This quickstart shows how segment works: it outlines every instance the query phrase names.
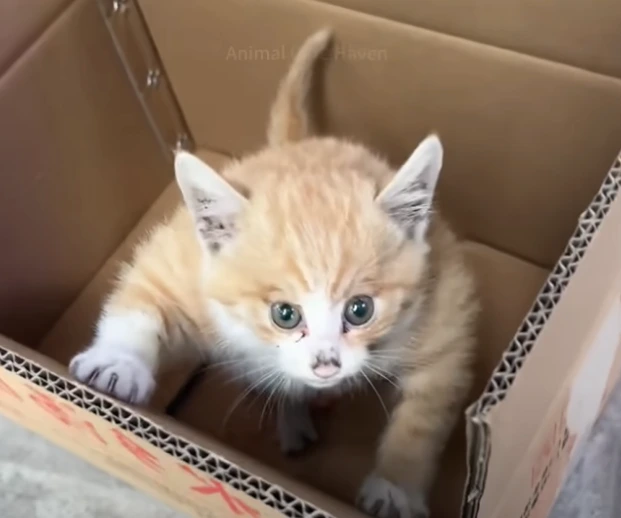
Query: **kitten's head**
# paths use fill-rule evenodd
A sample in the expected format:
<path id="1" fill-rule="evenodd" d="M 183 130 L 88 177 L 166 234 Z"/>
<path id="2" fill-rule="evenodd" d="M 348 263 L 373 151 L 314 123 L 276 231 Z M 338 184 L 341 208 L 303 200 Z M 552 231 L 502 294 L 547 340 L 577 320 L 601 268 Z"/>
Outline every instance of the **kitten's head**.
<path id="1" fill-rule="evenodd" d="M 235 164 L 220 175 L 190 153 L 178 152 L 175 162 L 177 179 L 206 255 L 205 269 L 210 308 L 219 328 L 234 345 L 265 361 L 265 374 L 272 372 L 283 380 L 317 388 L 335 387 L 345 380 L 383 370 L 398 357 L 388 344 L 415 318 L 426 273 L 428 245 L 427 234 L 433 195 L 442 163 L 442 145 L 435 135 L 424 140 L 397 172 L 361 146 L 330 139 L 312 139 L 278 149 L 269 149 Z M 244 185 L 245 195 L 231 185 Z"/>

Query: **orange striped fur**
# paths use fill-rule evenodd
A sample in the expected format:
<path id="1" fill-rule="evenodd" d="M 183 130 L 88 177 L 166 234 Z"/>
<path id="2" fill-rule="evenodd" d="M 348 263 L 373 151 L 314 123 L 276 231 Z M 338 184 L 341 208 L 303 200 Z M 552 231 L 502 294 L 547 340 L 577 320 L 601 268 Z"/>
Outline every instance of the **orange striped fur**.
<path id="1" fill-rule="evenodd" d="M 442 147 L 436 135 L 426 138 L 398 171 L 366 147 L 337 138 L 312 136 L 305 104 L 313 64 L 330 43 L 330 31 L 322 31 L 312 36 L 299 51 L 273 105 L 268 132 L 268 146 L 259 152 L 234 162 L 218 174 L 191 154 L 180 151 L 175 162 L 178 182 L 185 201 L 171 219 L 158 225 L 136 249 L 132 262 L 123 268 L 116 287 L 105 304 L 93 344 L 71 361 L 71 370 L 78 379 L 122 399 L 144 404 L 154 389 L 157 370 L 196 350 L 210 358 L 226 356 L 237 360 L 251 383 L 275 386 L 292 396 L 284 414 L 278 417 L 283 451 L 296 451 L 317 437 L 308 415 L 306 395 L 329 390 L 342 390 L 378 376 L 398 379 L 398 399 L 378 449 L 376 466 L 360 490 L 359 505 L 367 512 L 383 518 L 396 508 L 399 518 L 426 516 L 426 495 L 434 478 L 440 452 L 463 406 L 471 384 L 475 321 L 479 310 L 473 278 L 465 263 L 462 245 L 431 201 L 442 162 Z M 274 319 L 273 310 L 281 303 L 290 304 L 302 318 L 294 329 L 282 329 Z M 354 325 L 348 319 L 348 308 L 360 307 L 360 296 L 369 297 L 374 306 L 368 321 Z"/>

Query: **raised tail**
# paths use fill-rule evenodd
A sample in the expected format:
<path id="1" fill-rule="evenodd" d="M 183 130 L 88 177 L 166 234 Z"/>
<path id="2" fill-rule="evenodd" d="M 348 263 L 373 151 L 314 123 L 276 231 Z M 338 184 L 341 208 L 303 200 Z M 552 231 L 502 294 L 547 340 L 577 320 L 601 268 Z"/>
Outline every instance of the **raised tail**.
<path id="1" fill-rule="evenodd" d="M 311 35 L 302 45 L 295 56 L 286 75 L 281 82 L 271 110 L 267 133 L 267 137 L 269 145 L 279 145 L 287 142 L 300 140 L 312 134 L 311 122 L 309 114 L 308 97 L 312 82 L 314 66 L 317 60 L 330 45 L 332 38 L 332 29 L 325 28 Z"/>

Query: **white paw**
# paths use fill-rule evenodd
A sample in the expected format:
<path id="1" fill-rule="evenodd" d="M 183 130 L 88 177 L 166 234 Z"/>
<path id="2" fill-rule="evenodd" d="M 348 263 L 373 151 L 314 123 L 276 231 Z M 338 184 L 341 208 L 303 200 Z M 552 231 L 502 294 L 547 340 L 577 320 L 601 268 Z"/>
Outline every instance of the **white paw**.
<path id="1" fill-rule="evenodd" d="M 143 405 L 148 401 L 155 387 L 154 375 L 148 365 L 135 354 L 126 350 L 99 345 L 91 348 L 75 356 L 69 364 L 69 370 L 74 377 L 83 383 L 99 391 L 131 404 Z"/>
<path id="2" fill-rule="evenodd" d="M 311 415 L 307 406 L 290 406 L 284 405 L 278 414 L 278 432 L 281 451 L 286 455 L 299 453 L 305 449 L 308 445 L 317 441 L 318 437 Z"/>
<path id="3" fill-rule="evenodd" d="M 401 488 L 389 481 L 376 475 L 370 475 L 364 482 L 358 494 L 357 501 L 357 505 L 366 513 L 377 518 L 429 518 L 429 513 L 422 495 L 418 494 L 409 495 Z"/>

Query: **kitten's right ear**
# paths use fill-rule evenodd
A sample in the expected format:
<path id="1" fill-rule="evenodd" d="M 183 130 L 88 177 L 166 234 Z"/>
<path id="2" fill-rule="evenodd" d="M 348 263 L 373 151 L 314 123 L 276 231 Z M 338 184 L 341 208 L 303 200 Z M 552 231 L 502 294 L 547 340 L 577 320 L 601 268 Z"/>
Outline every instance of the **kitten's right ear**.
<path id="1" fill-rule="evenodd" d="M 377 201 L 385 211 L 402 230 L 416 241 L 423 242 L 429 222 L 433 198 L 443 161 L 443 147 L 437 135 L 431 134 L 421 142 L 408 159 L 401 167 L 393 179 L 380 193 L 377 197 Z"/>
<path id="2" fill-rule="evenodd" d="M 176 153 L 174 164 L 176 179 L 182 194 L 185 203 L 194 221 L 201 242 L 209 252 L 217 252 L 236 236 L 237 218 L 248 201 L 214 170 L 194 155 L 185 151 L 180 151 Z"/>

